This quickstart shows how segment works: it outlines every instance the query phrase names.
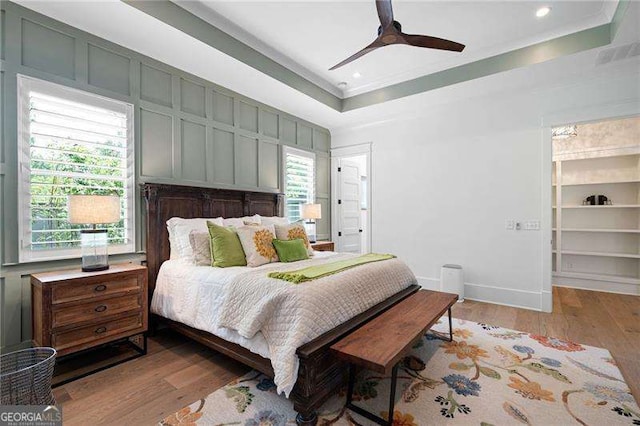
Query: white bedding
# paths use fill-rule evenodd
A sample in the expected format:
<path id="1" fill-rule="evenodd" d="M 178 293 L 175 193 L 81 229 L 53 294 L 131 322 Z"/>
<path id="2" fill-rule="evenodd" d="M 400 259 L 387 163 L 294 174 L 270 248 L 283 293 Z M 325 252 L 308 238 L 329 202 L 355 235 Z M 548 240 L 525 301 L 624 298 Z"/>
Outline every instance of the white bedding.
<path id="1" fill-rule="evenodd" d="M 308 266 L 346 258 L 353 255 L 321 252 L 311 259 L 290 264 L 273 263 L 254 268 L 243 267 L 219 268 L 196 266 L 173 260 L 165 262 L 161 267 L 152 301 L 152 312 L 223 338 L 271 360 L 275 374 L 274 378 L 278 391 L 289 395 L 297 378 L 299 362 L 295 352 L 298 347 L 416 282 L 415 277 L 404 263 L 396 259 L 367 264 L 330 276 L 298 285 L 267 277 L 267 272 L 298 269 Z"/>
<path id="2" fill-rule="evenodd" d="M 242 267 L 217 268 L 206 266 L 196 266 L 189 262 L 177 259 L 165 261 L 160 268 L 151 304 L 151 312 L 200 330 L 206 331 L 226 340 L 240 345 L 253 352 L 266 358 L 270 358 L 268 346 L 263 336 L 259 332 L 251 339 L 244 338 L 235 331 L 224 327 L 218 327 L 218 316 L 223 299 L 224 287 L 240 274 L 264 268 L 268 265 L 253 268 Z M 336 253 L 330 252 L 316 252 L 314 258 L 319 259 L 331 257 Z M 288 265 L 283 262 L 276 265 Z"/>

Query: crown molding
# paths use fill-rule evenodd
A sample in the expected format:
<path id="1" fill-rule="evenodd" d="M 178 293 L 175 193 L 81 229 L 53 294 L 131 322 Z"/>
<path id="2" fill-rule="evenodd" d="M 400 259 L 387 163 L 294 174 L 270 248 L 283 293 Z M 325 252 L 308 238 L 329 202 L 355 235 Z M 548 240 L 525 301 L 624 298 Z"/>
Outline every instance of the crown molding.
<path id="1" fill-rule="evenodd" d="M 230 56 L 279 81 L 338 111 L 341 111 L 341 99 L 333 94 L 251 47 L 172 2 L 168 0 L 145 1 L 121 0 L 126 4 L 139 10 Z"/>

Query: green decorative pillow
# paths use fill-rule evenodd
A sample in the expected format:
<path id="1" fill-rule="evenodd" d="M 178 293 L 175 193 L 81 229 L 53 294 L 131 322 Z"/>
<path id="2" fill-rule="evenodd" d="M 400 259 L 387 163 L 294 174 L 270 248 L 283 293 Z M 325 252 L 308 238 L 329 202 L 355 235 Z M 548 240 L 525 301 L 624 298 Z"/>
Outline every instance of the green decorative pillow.
<path id="1" fill-rule="evenodd" d="M 281 262 L 291 262 L 308 259 L 309 258 L 304 240 L 302 239 L 296 239 L 284 240 L 274 239 L 273 244 Z"/>
<path id="2" fill-rule="evenodd" d="M 239 237 L 235 230 L 217 225 L 207 220 L 207 225 L 209 230 L 211 249 L 211 253 L 213 258 L 213 262 L 212 266 L 216 267 L 247 266 L 246 259 Z"/>

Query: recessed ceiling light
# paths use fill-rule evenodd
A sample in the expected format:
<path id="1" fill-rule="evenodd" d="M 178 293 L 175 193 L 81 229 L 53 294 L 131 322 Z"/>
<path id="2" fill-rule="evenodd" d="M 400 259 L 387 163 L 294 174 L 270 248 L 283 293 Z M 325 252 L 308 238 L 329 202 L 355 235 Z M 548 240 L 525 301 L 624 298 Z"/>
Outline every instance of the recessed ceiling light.
<path id="1" fill-rule="evenodd" d="M 543 17 L 547 15 L 548 15 L 551 10 L 551 8 L 547 6 L 546 6 L 539 8 L 536 12 L 536 16 L 539 18 Z"/>
<path id="2" fill-rule="evenodd" d="M 339 88 L 343 89 L 347 87 L 347 82 L 346 82 L 342 81 L 344 82 L 339 82 L 338 85 Z"/>
<path id="3" fill-rule="evenodd" d="M 356 72 L 352 74 L 353 78 L 357 78 L 356 79 L 361 77 L 361 74 L 358 72 Z"/>

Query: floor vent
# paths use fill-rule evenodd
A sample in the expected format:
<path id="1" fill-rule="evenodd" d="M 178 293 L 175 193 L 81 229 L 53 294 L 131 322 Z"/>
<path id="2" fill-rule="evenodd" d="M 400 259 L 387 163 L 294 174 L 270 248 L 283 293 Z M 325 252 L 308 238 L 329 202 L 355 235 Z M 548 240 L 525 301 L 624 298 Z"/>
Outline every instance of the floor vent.
<path id="1" fill-rule="evenodd" d="M 640 42 L 633 43 L 606 49 L 601 51 L 598 55 L 596 59 L 596 66 L 604 65 L 609 63 L 626 59 L 640 56 Z"/>

